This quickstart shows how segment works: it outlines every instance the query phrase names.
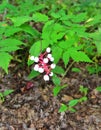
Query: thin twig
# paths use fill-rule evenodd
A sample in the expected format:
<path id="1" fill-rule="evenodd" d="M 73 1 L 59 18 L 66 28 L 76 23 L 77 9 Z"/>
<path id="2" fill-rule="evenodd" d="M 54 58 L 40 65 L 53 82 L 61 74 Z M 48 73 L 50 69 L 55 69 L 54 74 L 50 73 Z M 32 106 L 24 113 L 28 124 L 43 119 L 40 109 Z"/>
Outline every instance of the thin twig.
<path id="1" fill-rule="evenodd" d="M 74 60 L 67 68 L 62 78 L 62 80 L 63 80 L 67 73 L 75 62 Z"/>
<path id="2" fill-rule="evenodd" d="M 3 15 L 3 21 L 5 21 L 5 19 L 7 12 L 7 8 L 5 8 Z M 6 0 L 7 4 L 9 3 L 9 0 Z"/>

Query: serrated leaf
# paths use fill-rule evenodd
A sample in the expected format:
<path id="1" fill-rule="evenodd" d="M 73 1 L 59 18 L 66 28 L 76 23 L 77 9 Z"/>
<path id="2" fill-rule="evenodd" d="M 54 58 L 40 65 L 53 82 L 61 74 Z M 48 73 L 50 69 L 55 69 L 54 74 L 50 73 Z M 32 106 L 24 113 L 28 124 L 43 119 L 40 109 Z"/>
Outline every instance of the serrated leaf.
<path id="1" fill-rule="evenodd" d="M 50 42 L 45 41 L 47 40 L 42 40 L 41 43 L 42 43 L 41 46 L 41 51 L 42 51 L 48 47 L 50 43 Z"/>
<path id="2" fill-rule="evenodd" d="M 27 80 L 32 80 L 30 79 L 37 77 L 40 73 L 33 70 L 32 70 L 30 74 L 29 74 L 27 78 L 29 79 Z"/>
<path id="3" fill-rule="evenodd" d="M 64 104 L 62 104 L 59 110 L 59 112 L 64 112 L 68 110 L 68 107 Z"/>
<path id="4" fill-rule="evenodd" d="M 62 24 L 54 23 L 52 27 L 52 29 L 53 27 L 52 32 L 50 36 L 50 41 L 51 39 L 53 43 L 57 43 L 57 40 L 61 39 L 65 34 L 67 30 L 63 27 L 65 26 L 60 25 Z"/>
<path id="5" fill-rule="evenodd" d="M 21 41 L 16 39 L 10 38 L 6 38 L 8 39 L 2 40 L 0 42 L 0 47 L 11 46 L 17 46 L 25 44 Z"/>
<path id="6" fill-rule="evenodd" d="M 60 45 L 58 46 L 62 48 L 66 51 L 70 48 L 77 43 L 78 43 L 78 37 L 71 36 L 67 35 L 65 35 L 66 40 L 64 40 L 60 41 L 58 45 Z"/>
<path id="7" fill-rule="evenodd" d="M 62 88 L 61 86 L 57 86 L 53 88 L 53 92 L 54 96 L 57 96 L 60 91 Z"/>
<path id="8" fill-rule="evenodd" d="M 11 59 L 12 59 L 11 55 L 9 55 L 9 54 L 4 52 L 0 52 L 0 67 L 1 67 L 6 71 L 4 72 L 8 73 L 8 67 Z"/>
<path id="9" fill-rule="evenodd" d="M 40 4 L 38 5 L 31 5 L 34 7 L 30 8 L 32 9 L 28 11 L 32 12 L 34 11 L 35 12 L 44 8 L 45 8 L 45 4 Z M 28 7 L 28 4 L 27 5 Z"/>
<path id="10" fill-rule="evenodd" d="M 68 86 L 66 85 L 62 85 L 64 86 L 56 86 L 53 88 L 53 92 L 54 96 L 57 96 L 60 91 L 66 87 Z"/>
<path id="11" fill-rule="evenodd" d="M 50 34 L 50 39 L 51 39 L 53 43 L 57 43 L 58 40 L 62 38 L 65 34 L 65 32 L 61 32 L 53 31 L 51 35 Z M 53 29 L 54 31 L 54 28 Z"/>
<path id="12" fill-rule="evenodd" d="M 67 51 L 63 53 L 63 57 L 62 58 L 65 65 L 65 67 L 66 67 L 69 61 L 70 56 L 68 51 Z"/>
<path id="13" fill-rule="evenodd" d="M 46 41 L 48 42 L 46 43 L 50 42 L 49 43 L 51 42 L 52 43 L 50 39 L 50 37 L 52 33 L 53 29 L 53 25 L 54 21 L 52 20 L 47 22 L 46 22 L 44 26 L 43 25 L 42 35 L 42 39 Z"/>
<path id="14" fill-rule="evenodd" d="M 89 58 L 84 52 L 78 51 L 73 51 L 69 52 L 70 54 L 70 55 L 74 61 L 78 62 L 82 61 L 80 62 L 92 62 Z"/>
<path id="15" fill-rule="evenodd" d="M 57 86 L 58 85 L 60 85 L 60 78 L 56 75 L 54 74 L 52 78 L 53 83 Z"/>
<path id="16" fill-rule="evenodd" d="M 0 52 L 10 52 L 15 51 L 22 48 L 18 47 L 19 46 L 6 46 L 1 48 L 0 47 Z"/>
<path id="17" fill-rule="evenodd" d="M 48 21 L 48 16 L 44 14 L 37 12 L 33 14 L 32 19 L 36 22 L 44 22 Z"/>
<path id="18" fill-rule="evenodd" d="M 14 24 L 14 26 L 20 26 L 26 22 L 31 21 L 33 19 L 31 17 L 27 16 L 20 16 L 16 17 L 10 18 Z"/>
<path id="19" fill-rule="evenodd" d="M 97 48 L 98 55 L 99 54 L 101 54 L 101 28 L 99 28 L 98 31 L 94 32 L 95 33 L 90 33 L 89 36 L 90 37 L 95 40 L 94 41 L 94 42 Z"/>
<path id="20" fill-rule="evenodd" d="M 95 46 L 96 44 L 98 54 L 101 54 L 101 41 L 99 42 L 95 41 Z"/>
<path id="21" fill-rule="evenodd" d="M 4 35 L 7 37 L 8 37 L 20 31 L 22 31 L 22 29 L 21 28 L 13 27 L 14 26 L 7 28 Z"/>
<path id="22" fill-rule="evenodd" d="M 82 13 L 75 15 L 71 15 L 71 20 L 74 22 L 81 22 L 85 20 L 87 16 L 87 13 Z"/>
<path id="23" fill-rule="evenodd" d="M 5 90 L 3 93 L 4 98 L 6 96 L 7 96 L 13 92 L 15 90 Z"/>
<path id="24" fill-rule="evenodd" d="M 34 28 L 28 25 L 29 24 L 25 24 L 23 25 L 19 28 L 24 29 L 22 30 L 30 34 L 35 37 L 39 37 L 40 36 L 40 32 L 39 32 Z"/>
<path id="25" fill-rule="evenodd" d="M 70 106 L 68 107 L 72 107 L 76 105 L 79 101 L 78 99 L 74 99 L 74 100 L 69 101 L 68 105 Z"/>
<path id="26" fill-rule="evenodd" d="M 0 43 L 0 51 L 12 52 L 13 51 L 20 49 L 19 46 L 24 44 L 20 41 L 16 39 L 7 38 L 9 39 L 1 40 Z"/>
<path id="27" fill-rule="evenodd" d="M 62 55 L 62 49 L 57 46 L 53 46 L 52 49 L 52 54 L 54 58 L 54 62 L 57 63 L 58 63 L 58 62 L 60 59 Z"/>
<path id="28" fill-rule="evenodd" d="M 29 51 L 31 55 L 36 56 L 38 56 L 40 54 L 41 48 L 41 43 L 42 42 L 38 41 L 34 43 L 31 47 Z"/>
<path id="29" fill-rule="evenodd" d="M 51 15 L 52 17 L 57 18 L 61 17 L 59 13 L 52 12 Z"/>
<path id="30" fill-rule="evenodd" d="M 61 66 L 56 66 L 54 70 L 53 68 L 53 72 L 57 74 L 64 74 L 65 71 L 64 70 Z"/>

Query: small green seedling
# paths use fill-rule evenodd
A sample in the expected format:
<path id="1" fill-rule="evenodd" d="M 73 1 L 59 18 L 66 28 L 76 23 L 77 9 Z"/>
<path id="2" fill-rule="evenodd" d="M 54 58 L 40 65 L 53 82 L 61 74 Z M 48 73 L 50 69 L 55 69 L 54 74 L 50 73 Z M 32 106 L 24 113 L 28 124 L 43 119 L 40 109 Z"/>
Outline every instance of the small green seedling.
<path id="1" fill-rule="evenodd" d="M 64 111 L 76 112 L 76 108 L 75 110 L 73 107 L 78 104 L 79 100 L 78 99 L 74 99 L 70 101 L 69 101 L 68 105 L 62 104 L 59 110 L 59 112 L 66 112 Z"/>
<path id="2" fill-rule="evenodd" d="M 79 91 L 85 95 L 83 96 L 86 96 L 88 92 L 88 88 L 81 85 L 80 86 Z"/>
<path id="3" fill-rule="evenodd" d="M 14 90 L 5 90 L 4 92 L 0 92 L 0 101 L 3 102 L 5 101 L 5 97 L 11 94 Z"/>
<path id="4" fill-rule="evenodd" d="M 53 88 L 53 92 L 54 96 L 57 96 L 60 91 L 66 87 L 68 86 L 66 85 L 62 85 L 64 86 L 57 86 Z"/>
<path id="5" fill-rule="evenodd" d="M 101 86 L 99 86 L 95 89 L 100 92 L 101 92 Z"/>

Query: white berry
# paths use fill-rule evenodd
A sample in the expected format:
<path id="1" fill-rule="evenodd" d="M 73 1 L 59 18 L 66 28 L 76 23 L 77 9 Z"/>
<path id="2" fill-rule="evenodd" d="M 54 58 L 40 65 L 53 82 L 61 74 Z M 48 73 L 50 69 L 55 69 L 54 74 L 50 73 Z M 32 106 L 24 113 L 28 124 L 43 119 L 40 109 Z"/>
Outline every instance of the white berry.
<path id="1" fill-rule="evenodd" d="M 30 56 L 30 60 L 34 61 L 35 57 L 34 56 Z"/>
<path id="2" fill-rule="evenodd" d="M 47 53 L 48 51 L 48 53 L 52 50 L 48 47 L 46 50 Z"/>
<path id="3" fill-rule="evenodd" d="M 48 61 L 48 58 L 44 58 L 43 62 L 46 63 L 48 63 L 49 59 Z"/>
<path id="4" fill-rule="evenodd" d="M 37 63 L 34 67 L 34 70 L 37 71 L 39 70 L 39 65 Z"/>
<path id="5" fill-rule="evenodd" d="M 48 75 L 44 75 L 44 77 L 43 77 L 45 81 L 49 81 L 49 76 Z"/>
<path id="6" fill-rule="evenodd" d="M 35 62 L 38 62 L 39 60 L 38 56 L 37 58 L 36 56 L 34 59 Z"/>
<path id="7" fill-rule="evenodd" d="M 44 69 L 43 68 L 39 68 L 38 72 L 39 71 L 41 73 L 45 72 L 44 71 Z"/>
<path id="8" fill-rule="evenodd" d="M 55 64 L 51 64 L 51 68 L 53 69 L 57 66 Z"/>
<path id="9" fill-rule="evenodd" d="M 51 56 L 50 61 L 54 61 L 54 58 L 52 57 Z"/>
<path id="10" fill-rule="evenodd" d="M 50 54 L 48 54 L 47 57 L 50 58 L 53 56 Z"/>
<path id="11" fill-rule="evenodd" d="M 53 76 L 53 72 L 52 71 L 49 75 L 49 76 Z"/>

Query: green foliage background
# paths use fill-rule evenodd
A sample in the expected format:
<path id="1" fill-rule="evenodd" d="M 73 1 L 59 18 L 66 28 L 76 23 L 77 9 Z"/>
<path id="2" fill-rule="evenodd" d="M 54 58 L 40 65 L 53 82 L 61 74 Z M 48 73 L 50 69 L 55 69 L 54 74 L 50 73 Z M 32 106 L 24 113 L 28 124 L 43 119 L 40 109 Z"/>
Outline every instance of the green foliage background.
<path id="1" fill-rule="evenodd" d="M 101 1 L 99 0 L 77 0 L 73 1 L 67 0 L 50 0 L 52 1 L 46 0 L 30 0 L 32 1 L 26 0 L 14 0 L 16 1 L 10 0 L 2 0 L 0 7 L 1 16 L 0 29 L 0 59 L 2 59 L 0 63 L 0 67 L 2 67 L 8 74 L 8 68 L 11 60 L 14 60 L 15 56 L 15 54 L 11 52 L 15 52 L 20 49 L 21 49 L 20 54 L 23 58 L 24 55 L 26 59 L 28 58 L 28 54 L 38 56 L 40 52 L 40 50 L 42 51 L 49 46 L 52 48 L 52 52 L 55 59 L 55 61 L 56 65 L 61 59 L 64 63 L 64 67 L 67 68 L 66 67 L 69 63 L 71 59 L 76 62 L 87 62 L 94 63 L 97 56 L 100 57 L 101 55 L 101 36 L 100 38 L 101 32 Z M 23 52 L 26 50 L 27 53 Z M 19 57 L 17 60 L 19 61 Z"/>

